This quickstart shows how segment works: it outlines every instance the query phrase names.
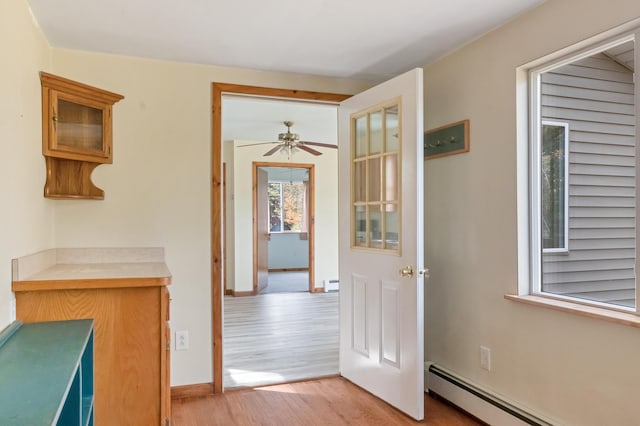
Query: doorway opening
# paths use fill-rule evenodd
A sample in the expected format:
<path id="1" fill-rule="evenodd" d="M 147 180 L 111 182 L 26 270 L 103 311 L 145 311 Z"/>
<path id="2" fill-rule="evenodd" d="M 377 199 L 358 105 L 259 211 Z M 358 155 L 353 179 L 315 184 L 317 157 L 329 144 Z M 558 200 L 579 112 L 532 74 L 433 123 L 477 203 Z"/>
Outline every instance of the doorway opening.
<path id="1" fill-rule="evenodd" d="M 315 168 L 313 164 L 278 163 L 253 162 L 253 180 L 254 196 L 253 213 L 256 220 L 254 224 L 254 282 L 258 284 L 256 289 L 259 294 L 303 292 L 313 292 L 317 290 L 314 281 L 314 265 L 315 231 L 314 227 L 315 197 Z"/>
<path id="2" fill-rule="evenodd" d="M 223 239 L 225 234 L 223 229 L 222 210 L 223 185 L 222 172 L 223 147 L 222 124 L 222 104 L 223 96 L 256 96 L 270 98 L 326 103 L 335 105 L 350 96 L 348 95 L 281 89 L 277 89 L 218 83 L 212 83 L 212 90 L 212 203 L 212 329 L 213 351 L 213 383 L 214 393 L 223 392 L 223 312 L 223 279 L 225 275 L 223 263 Z"/>

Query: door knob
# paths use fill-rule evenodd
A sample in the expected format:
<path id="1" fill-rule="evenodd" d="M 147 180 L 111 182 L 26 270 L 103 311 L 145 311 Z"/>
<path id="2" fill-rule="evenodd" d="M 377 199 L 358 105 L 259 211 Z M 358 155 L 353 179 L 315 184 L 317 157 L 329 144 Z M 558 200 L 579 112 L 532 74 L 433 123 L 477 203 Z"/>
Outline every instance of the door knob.
<path id="1" fill-rule="evenodd" d="M 410 266 L 406 266 L 399 270 L 399 273 L 401 277 L 412 277 L 414 276 L 414 272 L 413 267 L 409 265 Z"/>

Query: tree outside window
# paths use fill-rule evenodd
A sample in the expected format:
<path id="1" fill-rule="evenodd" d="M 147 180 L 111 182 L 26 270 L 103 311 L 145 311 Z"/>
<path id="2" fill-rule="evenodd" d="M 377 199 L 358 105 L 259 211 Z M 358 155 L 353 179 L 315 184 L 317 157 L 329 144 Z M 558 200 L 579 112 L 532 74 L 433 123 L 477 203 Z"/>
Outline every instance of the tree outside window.
<path id="1" fill-rule="evenodd" d="M 299 232 L 305 231 L 305 215 L 306 211 L 305 204 L 306 186 L 304 182 L 294 182 L 290 183 L 276 182 L 269 182 L 267 189 L 268 193 L 269 203 L 270 232 L 284 232 L 288 231 Z"/>
<path id="2" fill-rule="evenodd" d="M 566 234 L 567 230 L 566 217 L 566 178 L 567 172 L 565 167 L 566 143 L 567 128 L 566 124 L 557 123 L 542 123 L 542 152 L 541 161 L 542 177 L 541 181 L 542 189 L 542 237 L 543 249 L 566 249 Z"/>

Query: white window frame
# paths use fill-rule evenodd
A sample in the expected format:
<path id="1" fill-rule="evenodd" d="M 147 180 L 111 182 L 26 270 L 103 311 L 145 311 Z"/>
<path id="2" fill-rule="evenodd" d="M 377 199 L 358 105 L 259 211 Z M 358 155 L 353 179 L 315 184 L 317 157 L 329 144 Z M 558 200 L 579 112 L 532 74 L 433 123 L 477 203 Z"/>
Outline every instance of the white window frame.
<path id="1" fill-rule="evenodd" d="M 525 245 L 519 245 L 519 274 L 518 295 L 542 296 L 566 301 L 582 305 L 596 306 L 607 310 L 633 313 L 640 316 L 640 279 L 636 279 L 635 298 L 635 309 L 594 301 L 561 295 L 542 291 L 542 257 L 547 252 L 542 250 L 541 217 L 540 207 L 541 201 L 540 179 L 541 173 L 540 149 L 541 143 L 541 107 L 538 96 L 541 92 L 540 76 L 546 72 L 585 58 L 609 48 L 631 40 L 635 42 L 635 64 L 640 66 L 640 29 L 638 20 L 599 35 L 520 67 L 518 73 L 521 82 L 528 81 L 528 91 L 518 90 L 520 101 L 524 95 L 529 101 L 519 102 L 520 106 L 528 105 L 526 118 L 519 114 L 519 125 L 527 124 L 529 133 L 519 131 L 519 148 L 526 144 L 527 148 L 520 151 L 529 157 L 527 161 L 519 154 L 518 189 L 528 193 L 528 208 L 522 209 L 524 198 L 519 198 L 519 236 L 527 229 L 526 237 L 521 240 Z M 640 119 L 640 83 L 634 74 L 635 87 L 637 153 L 636 158 L 636 218 L 637 222 L 636 235 L 636 271 L 640 270 L 640 183 Z M 525 164 L 529 167 L 526 172 L 521 169 Z"/>
<path id="2" fill-rule="evenodd" d="M 564 127 L 564 201 L 563 199 L 564 207 L 564 218 L 563 222 L 564 226 L 564 236 L 563 247 L 559 248 L 543 248 L 543 253 L 569 253 L 569 154 L 569 123 L 546 120 L 542 120 L 540 123 L 540 127 L 547 125 L 551 126 Z M 534 148 L 541 152 L 542 144 L 542 139 L 540 134 L 537 141 L 533 141 L 539 145 Z M 538 212 L 541 221 L 542 218 L 540 212 Z M 536 177 L 539 178 L 540 174 Z"/>

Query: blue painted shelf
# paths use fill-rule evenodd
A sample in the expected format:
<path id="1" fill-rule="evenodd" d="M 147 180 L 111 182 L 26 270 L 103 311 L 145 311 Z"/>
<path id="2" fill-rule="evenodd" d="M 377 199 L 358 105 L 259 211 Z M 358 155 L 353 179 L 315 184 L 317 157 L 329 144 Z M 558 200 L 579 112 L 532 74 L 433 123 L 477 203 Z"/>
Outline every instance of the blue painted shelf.
<path id="1" fill-rule="evenodd" d="M 93 374 L 93 320 L 74 320 L 22 324 L 19 320 L 13 323 L 0 333 L 0 421 L 2 425 L 35 425 L 93 426 L 93 403 L 94 399 Z"/>

